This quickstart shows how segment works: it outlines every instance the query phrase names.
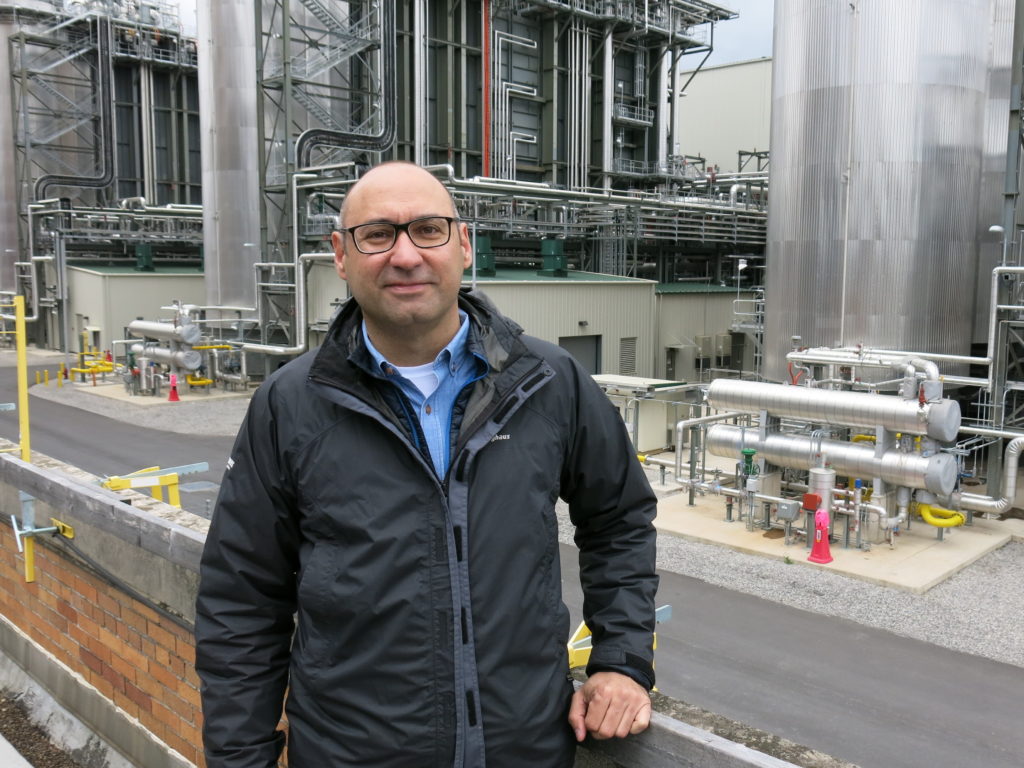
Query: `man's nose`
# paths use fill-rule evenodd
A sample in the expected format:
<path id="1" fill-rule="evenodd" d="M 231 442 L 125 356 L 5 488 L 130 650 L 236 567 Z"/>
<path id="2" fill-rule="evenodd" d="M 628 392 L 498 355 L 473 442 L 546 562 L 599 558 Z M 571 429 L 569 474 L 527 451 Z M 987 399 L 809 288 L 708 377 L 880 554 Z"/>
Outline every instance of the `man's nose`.
<path id="1" fill-rule="evenodd" d="M 412 241 L 407 230 L 402 230 L 397 233 L 396 240 L 392 248 L 391 256 L 389 260 L 392 265 L 403 268 L 412 268 L 419 265 L 423 260 L 422 255 L 417 247 Z"/>

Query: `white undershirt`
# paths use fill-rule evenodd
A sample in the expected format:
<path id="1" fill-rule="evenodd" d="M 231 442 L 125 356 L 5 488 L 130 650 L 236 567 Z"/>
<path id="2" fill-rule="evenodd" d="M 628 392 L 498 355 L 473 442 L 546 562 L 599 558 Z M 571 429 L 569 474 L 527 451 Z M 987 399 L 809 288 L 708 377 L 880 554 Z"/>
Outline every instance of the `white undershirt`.
<path id="1" fill-rule="evenodd" d="M 429 399 L 431 395 L 435 392 L 439 385 L 438 376 L 433 372 L 434 362 L 418 365 L 420 366 L 405 367 L 395 366 L 395 370 L 402 376 L 414 384 L 422 393 L 425 399 Z"/>

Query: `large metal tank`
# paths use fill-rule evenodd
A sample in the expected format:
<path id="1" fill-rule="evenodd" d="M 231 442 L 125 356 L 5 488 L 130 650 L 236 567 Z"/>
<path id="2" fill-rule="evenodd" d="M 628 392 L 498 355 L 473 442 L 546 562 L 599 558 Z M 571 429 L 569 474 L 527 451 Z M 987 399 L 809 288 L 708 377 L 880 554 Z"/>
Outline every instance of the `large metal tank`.
<path id="1" fill-rule="evenodd" d="M 19 244 L 17 198 L 19 176 L 15 161 L 15 133 L 10 90 L 12 86 L 8 38 L 21 29 L 23 21 L 47 16 L 55 11 L 54 4 L 46 0 L 20 0 L 16 3 L 0 3 L 0 91 L 5 97 L 5 108 L 0 109 L 0 290 L 10 291 L 15 288 L 14 263 L 23 259 Z"/>
<path id="2" fill-rule="evenodd" d="M 861 343 L 882 348 L 962 354 L 969 352 L 978 251 L 976 244 L 992 0 L 852 0 L 776 0 L 771 139 L 771 206 L 769 211 L 765 373 L 772 380 L 786 377 L 785 355 L 795 334 L 808 346 L 843 346 Z"/>
<path id="3" fill-rule="evenodd" d="M 254 307 L 256 303 L 253 264 L 261 260 L 259 157 L 257 122 L 256 50 L 253 0 L 218 0 L 198 3 L 200 116 L 202 138 L 203 174 L 204 240 L 207 300 L 210 305 Z"/>

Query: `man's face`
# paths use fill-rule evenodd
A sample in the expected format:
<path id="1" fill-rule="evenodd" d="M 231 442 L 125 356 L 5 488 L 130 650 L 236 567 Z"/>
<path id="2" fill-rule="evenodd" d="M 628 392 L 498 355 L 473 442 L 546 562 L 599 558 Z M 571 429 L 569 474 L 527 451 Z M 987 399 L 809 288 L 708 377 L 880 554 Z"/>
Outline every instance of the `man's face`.
<path id="1" fill-rule="evenodd" d="M 337 273 L 348 282 L 351 292 L 362 310 L 372 337 L 377 334 L 427 335 L 441 327 L 458 328 L 457 298 L 463 271 L 471 264 L 472 254 L 465 223 L 452 223 L 450 241 L 441 247 L 423 248 L 414 245 L 406 232 L 399 232 L 396 242 L 388 251 L 372 254 L 360 253 L 348 232 L 335 232 L 332 237 Z M 373 222 L 403 223 L 426 216 L 455 216 L 449 197 L 437 179 L 421 169 L 407 165 L 384 165 L 368 172 L 351 191 L 345 206 L 345 228 Z"/>

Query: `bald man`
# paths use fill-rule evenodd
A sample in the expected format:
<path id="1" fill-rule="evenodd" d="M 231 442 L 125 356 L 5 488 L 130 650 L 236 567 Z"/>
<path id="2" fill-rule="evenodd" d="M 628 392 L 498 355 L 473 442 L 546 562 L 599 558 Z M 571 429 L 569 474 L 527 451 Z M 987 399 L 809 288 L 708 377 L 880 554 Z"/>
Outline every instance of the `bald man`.
<path id="1" fill-rule="evenodd" d="M 257 390 L 232 452 L 204 550 L 196 618 L 197 667 L 202 683 L 205 752 L 208 768 L 268 768 L 276 765 L 286 740 L 278 726 L 284 702 L 290 768 L 360 766 L 474 768 L 571 767 L 577 741 L 638 734 L 649 722 L 655 590 L 655 501 L 617 412 L 583 369 L 561 348 L 527 336 L 481 294 L 461 289 L 462 275 L 473 259 L 469 236 L 444 185 L 411 163 L 387 163 L 370 170 L 349 190 L 333 240 L 336 268 L 352 294 L 329 328 L 325 343 L 278 370 Z M 575 694 L 567 666 L 568 613 L 562 601 L 555 501 L 567 500 L 579 552 L 585 614 L 594 642 L 586 683 Z"/>

